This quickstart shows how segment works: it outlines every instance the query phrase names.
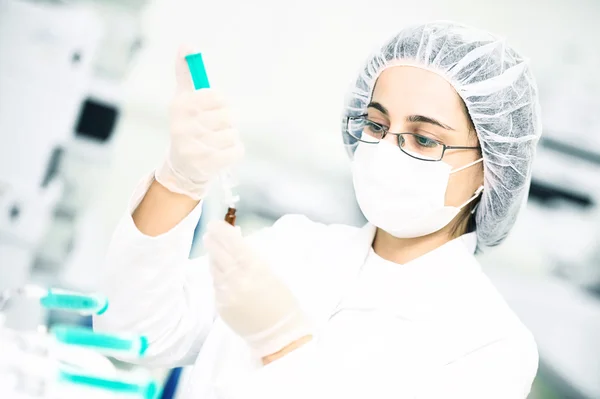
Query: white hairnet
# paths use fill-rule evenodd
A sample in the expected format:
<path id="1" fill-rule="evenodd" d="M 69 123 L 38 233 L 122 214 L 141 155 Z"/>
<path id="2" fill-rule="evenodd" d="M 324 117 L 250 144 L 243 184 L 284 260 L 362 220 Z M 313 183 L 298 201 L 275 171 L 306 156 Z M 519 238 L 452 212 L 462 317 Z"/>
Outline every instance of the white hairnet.
<path id="1" fill-rule="evenodd" d="M 352 87 L 346 99 L 342 121 L 344 142 L 351 157 L 358 143 L 346 131 L 346 118 L 365 114 L 378 76 L 389 66 L 406 65 L 419 66 L 442 76 L 452 85 L 463 100 L 474 125 L 481 145 L 484 161 L 484 190 L 476 215 L 476 230 L 479 246 L 495 246 L 505 238 L 514 224 L 518 213 L 528 194 L 535 148 L 542 131 L 537 87 L 527 62 L 515 51 L 507 46 L 504 40 L 487 32 L 451 22 L 435 22 L 405 28 L 370 57 Z"/>

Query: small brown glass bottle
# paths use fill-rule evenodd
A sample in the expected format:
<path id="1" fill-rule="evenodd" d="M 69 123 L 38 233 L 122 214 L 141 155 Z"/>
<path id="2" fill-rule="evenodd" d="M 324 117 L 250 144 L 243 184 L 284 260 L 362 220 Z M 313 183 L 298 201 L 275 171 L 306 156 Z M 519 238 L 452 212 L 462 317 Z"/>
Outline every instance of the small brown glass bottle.
<path id="1" fill-rule="evenodd" d="M 225 216 L 224 220 L 228 223 L 233 226 L 235 226 L 236 216 L 236 209 L 234 208 L 229 207 Z"/>

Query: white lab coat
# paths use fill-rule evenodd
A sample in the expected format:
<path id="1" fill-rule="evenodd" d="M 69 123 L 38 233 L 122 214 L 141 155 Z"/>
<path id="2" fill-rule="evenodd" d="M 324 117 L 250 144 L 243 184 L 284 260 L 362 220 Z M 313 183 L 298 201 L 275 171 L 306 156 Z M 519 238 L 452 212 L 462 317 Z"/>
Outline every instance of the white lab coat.
<path id="1" fill-rule="evenodd" d="M 253 356 L 243 341 L 234 334 L 215 313 L 211 282 L 206 258 L 187 260 L 194 228 L 201 212 L 199 207 L 171 231 L 154 238 L 143 235 L 135 226 L 130 215 L 150 184 L 148 178 L 137 189 L 128 211 L 117 228 L 108 252 L 103 290 L 108 296 L 110 305 L 106 313 L 94 319 L 94 327 L 102 331 L 143 333 L 151 342 L 146 357 L 139 362 L 151 366 L 195 365 L 185 391 L 185 399 L 263 399 L 402 398 L 521 399 L 527 396 L 537 370 L 538 356 L 534 338 L 513 313 L 481 270 L 473 255 L 476 242 L 473 234 L 463 236 L 405 265 L 397 265 L 397 274 L 378 277 L 377 273 L 368 275 L 369 284 L 360 284 L 364 279 L 361 269 L 370 250 L 375 231 L 371 224 L 363 228 L 315 223 L 302 216 L 285 216 L 269 228 L 254 234 L 250 240 L 293 291 L 306 311 L 316 323 L 315 340 L 265 367 Z"/>

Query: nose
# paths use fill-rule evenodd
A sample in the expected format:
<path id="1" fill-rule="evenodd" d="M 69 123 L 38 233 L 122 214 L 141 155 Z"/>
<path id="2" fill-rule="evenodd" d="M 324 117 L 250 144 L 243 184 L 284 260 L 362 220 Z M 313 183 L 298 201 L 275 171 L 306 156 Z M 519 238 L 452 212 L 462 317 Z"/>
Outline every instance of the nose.
<path id="1" fill-rule="evenodd" d="M 386 134 L 384 138 L 381 140 L 391 142 L 393 142 L 391 143 L 395 142 L 395 135 L 390 134 Z"/>
<path id="2" fill-rule="evenodd" d="M 407 127 L 404 122 L 400 121 L 397 121 L 400 123 L 391 123 L 388 132 L 396 132 L 400 133 L 402 132 L 406 132 Z M 389 133 L 382 139 L 388 142 L 397 146 L 401 143 L 403 139 L 402 136 L 398 136 L 397 134 L 389 134 Z"/>
<path id="3" fill-rule="evenodd" d="M 398 143 L 399 136 L 394 134 L 386 134 L 386 135 L 382 140 L 394 145 L 397 146 L 399 142 Z M 401 138 L 400 139 L 401 141 Z"/>

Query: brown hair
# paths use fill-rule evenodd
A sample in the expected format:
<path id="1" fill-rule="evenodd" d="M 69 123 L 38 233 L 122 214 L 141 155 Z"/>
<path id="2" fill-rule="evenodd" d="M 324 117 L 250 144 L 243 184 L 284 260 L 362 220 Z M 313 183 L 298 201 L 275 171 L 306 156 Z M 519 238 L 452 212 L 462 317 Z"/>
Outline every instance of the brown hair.
<path id="1" fill-rule="evenodd" d="M 450 230 L 452 238 L 457 238 L 464 234 L 476 231 L 476 221 L 474 211 L 481 199 L 481 195 L 479 198 L 475 199 L 461 210 L 456 221 Z M 477 137 L 476 129 L 465 103 L 461 100 L 463 110 L 468 119 L 470 126 L 470 135 Z M 480 159 L 482 156 L 482 152 L 479 148 L 478 153 Z"/>

